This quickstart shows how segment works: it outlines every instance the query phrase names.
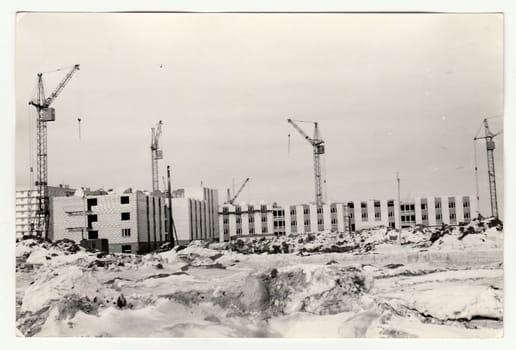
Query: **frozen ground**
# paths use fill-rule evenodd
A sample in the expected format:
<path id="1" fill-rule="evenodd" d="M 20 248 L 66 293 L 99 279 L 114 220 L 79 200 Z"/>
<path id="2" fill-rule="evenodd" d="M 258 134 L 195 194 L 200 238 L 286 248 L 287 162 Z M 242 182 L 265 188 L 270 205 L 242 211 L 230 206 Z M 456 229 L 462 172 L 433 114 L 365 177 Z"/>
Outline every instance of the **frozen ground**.
<path id="1" fill-rule="evenodd" d="M 326 233 L 270 240 L 257 239 L 231 243 L 206 245 L 197 241 L 183 249 L 142 256 L 127 254 L 103 254 L 83 251 L 70 242 L 50 243 L 27 240 L 17 243 L 17 330 L 26 336 L 110 336 L 143 337 L 438 337 L 476 338 L 503 336 L 503 231 L 500 223 L 486 220 L 460 228 L 407 230 L 402 232 L 402 246 L 394 240 L 393 233 L 383 228 L 363 231 L 353 237 Z"/>

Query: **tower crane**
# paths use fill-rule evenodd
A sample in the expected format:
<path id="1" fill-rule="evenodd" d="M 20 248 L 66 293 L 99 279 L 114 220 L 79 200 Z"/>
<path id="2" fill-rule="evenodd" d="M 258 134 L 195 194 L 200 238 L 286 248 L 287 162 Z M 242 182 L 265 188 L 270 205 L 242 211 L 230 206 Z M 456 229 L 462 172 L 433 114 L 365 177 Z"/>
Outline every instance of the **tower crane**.
<path id="1" fill-rule="evenodd" d="M 315 188 L 315 202 L 317 207 L 322 206 L 323 202 L 323 182 L 321 168 L 321 163 L 320 156 L 325 154 L 325 147 L 324 142 L 319 135 L 318 122 L 312 122 L 306 121 L 296 120 L 297 122 L 314 123 L 314 135 L 312 139 L 291 119 L 287 119 L 288 123 L 292 124 L 293 127 L 312 145 L 313 149 L 314 176 Z"/>
<path id="2" fill-rule="evenodd" d="M 158 160 L 163 159 L 163 152 L 161 149 L 159 142 L 162 131 L 162 126 L 163 124 L 161 120 L 154 126 L 156 127 L 151 128 L 151 147 L 152 169 L 152 184 L 153 192 L 159 191 L 159 186 L 158 165 Z"/>
<path id="3" fill-rule="evenodd" d="M 495 171 L 494 156 L 495 142 L 492 140 L 502 132 L 495 133 L 491 132 L 488 124 L 487 117 L 482 122 L 481 126 L 474 139 L 474 141 L 485 139 L 486 141 L 487 165 L 490 197 L 491 215 L 494 217 L 498 218 L 499 214 L 498 215 L 497 197 L 496 184 Z M 483 126 L 484 130 L 484 136 L 478 136 Z M 475 170 L 477 173 L 478 168 L 475 163 Z M 477 186 L 477 201 L 478 199 L 478 184 Z"/>
<path id="4" fill-rule="evenodd" d="M 234 204 L 234 203 L 237 198 L 248 182 L 249 182 L 250 178 L 246 178 L 238 190 L 233 196 L 234 197 L 230 197 L 230 193 L 228 188 L 227 192 L 228 190 L 228 199 L 226 203 L 227 204 Z"/>
<path id="5" fill-rule="evenodd" d="M 47 123 L 55 120 L 55 109 L 50 106 L 59 95 L 70 80 L 75 72 L 80 69 L 80 65 L 76 63 L 61 81 L 49 97 L 45 97 L 43 77 L 43 73 L 37 73 L 37 89 L 36 96 L 28 104 L 34 106 L 37 112 L 37 175 L 35 183 L 37 190 L 37 208 L 30 222 L 31 234 L 36 233 L 40 237 L 48 238 L 49 222 L 50 216 L 49 207 L 48 184 L 48 170 L 47 147 Z"/>

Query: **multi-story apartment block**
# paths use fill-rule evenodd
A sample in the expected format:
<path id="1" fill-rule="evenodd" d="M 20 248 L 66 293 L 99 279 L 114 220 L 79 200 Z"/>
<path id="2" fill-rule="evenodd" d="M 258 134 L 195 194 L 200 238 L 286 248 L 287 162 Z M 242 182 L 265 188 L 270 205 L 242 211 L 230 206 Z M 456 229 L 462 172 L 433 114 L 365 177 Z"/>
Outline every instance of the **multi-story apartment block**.
<path id="1" fill-rule="evenodd" d="M 84 239 L 107 239 L 109 244 L 109 250 L 113 252 L 121 252 L 144 253 L 154 250 L 167 239 L 167 223 L 165 219 L 166 207 L 166 202 L 163 196 L 146 193 L 142 191 L 127 193 L 110 193 L 94 195 L 87 194 L 83 196 L 53 198 L 54 236 L 55 240 L 67 238 L 79 242 Z"/>
<path id="2" fill-rule="evenodd" d="M 38 204 L 38 193 L 36 189 L 18 189 L 16 192 L 16 237 L 20 237 L 31 234 L 31 218 L 33 218 L 36 212 Z M 75 189 L 71 189 L 68 185 L 60 185 L 58 186 L 48 186 L 48 190 L 50 211 L 52 211 L 52 198 L 57 197 L 62 197 L 71 196 L 75 193 Z M 49 227 L 49 239 L 53 239 L 52 218 L 51 216 Z"/>
<path id="3" fill-rule="evenodd" d="M 413 226 L 417 224 L 431 226 L 446 224 L 453 225 L 463 222 L 468 222 L 476 212 L 476 201 L 472 200 L 474 196 L 442 196 L 434 197 L 415 198 L 410 200 L 402 200 L 400 204 L 395 200 L 359 200 L 335 203 L 329 203 L 319 207 L 314 204 L 303 204 L 282 206 L 275 204 L 261 204 L 257 206 L 249 204 L 235 205 L 224 204 L 219 209 L 221 240 L 227 240 L 233 237 L 259 235 L 280 235 L 327 231 L 340 232 L 351 231 L 378 226 L 384 226 L 394 228 Z"/>
<path id="4" fill-rule="evenodd" d="M 162 244 L 169 241 L 168 231 L 168 199 L 163 194 L 140 191 L 133 192 L 128 190 L 126 193 L 88 192 L 84 195 L 53 199 L 54 240 L 66 238 L 79 242 L 84 239 L 107 239 L 109 244 L 109 250 L 113 252 L 147 253 L 156 249 Z M 212 240 L 218 238 L 218 213 L 212 208 L 217 208 L 217 191 L 205 188 L 199 189 L 187 189 L 175 191 L 172 201 L 172 214 L 176 233 L 175 238 L 179 244 L 185 244 L 195 239 Z"/>
<path id="5" fill-rule="evenodd" d="M 186 188 L 173 191 L 172 208 L 173 216 L 179 244 L 185 244 L 193 240 L 217 240 L 219 236 L 218 201 L 218 191 L 204 187 L 197 188 Z"/>

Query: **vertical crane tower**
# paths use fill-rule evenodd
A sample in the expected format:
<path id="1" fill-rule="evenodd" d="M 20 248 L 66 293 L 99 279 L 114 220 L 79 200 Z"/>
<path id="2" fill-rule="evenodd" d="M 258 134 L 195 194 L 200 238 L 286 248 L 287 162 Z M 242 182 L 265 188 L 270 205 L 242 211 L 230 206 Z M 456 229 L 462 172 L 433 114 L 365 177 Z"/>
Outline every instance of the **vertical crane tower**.
<path id="1" fill-rule="evenodd" d="M 499 217 L 497 202 L 497 195 L 496 184 L 495 171 L 494 156 L 495 142 L 493 141 L 494 137 L 498 136 L 501 132 L 495 133 L 491 132 L 488 124 L 487 117 L 482 122 L 481 129 L 483 125 L 484 131 L 484 136 L 480 137 L 478 136 L 479 131 L 473 141 L 483 139 L 487 140 L 486 141 L 487 165 L 490 197 L 491 215 L 497 218 Z M 478 167 L 475 167 L 476 172 Z M 477 201 L 478 199 L 478 192 L 477 194 Z"/>
<path id="2" fill-rule="evenodd" d="M 312 145 L 313 149 L 313 156 L 315 191 L 315 202 L 317 207 L 323 206 L 323 181 L 321 169 L 321 161 L 320 156 L 325 154 L 325 147 L 324 142 L 319 135 L 318 122 L 310 122 L 306 121 L 296 120 L 297 122 L 314 123 L 314 135 L 312 139 L 291 119 L 287 119 L 288 123 L 292 124 L 293 127 Z"/>
<path id="3" fill-rule="evenodd" d="M 37 207 L 34 215 L 31 219 L 31 234 L 35 234 L 42 237 L 48 238 L 49 222 L 50 216 L 49 207 L 48 184 L 48 170 L 47 147 L 47 123 L 55 120 L 55 109 L 50 106 L 62 91 L 75 72 L 79 70 L 80 66 L 76 63 L 61 81 L 49 97 L 45 97 L 43 78 L 43 73 L 37 73 L 37 88 L 36 95 L 33 100 L 29 101 L 29 105 L 34 106 L 37 112 L 37 175 L 35 184 L 37 188 Z"/>
<path id="4" fill-rule="evenodd" d="M 152 169 L 152 184 L 153 192 L 159 191 L 159 185 L 158 164 L 158 160 L 163 159 L 163 152 L 160 146 L 159 142 L 162 131 L 162 126 L 163 124 L 161 120 L 156 124 L 156 126 L 151 129 L 151 147 Z"/>

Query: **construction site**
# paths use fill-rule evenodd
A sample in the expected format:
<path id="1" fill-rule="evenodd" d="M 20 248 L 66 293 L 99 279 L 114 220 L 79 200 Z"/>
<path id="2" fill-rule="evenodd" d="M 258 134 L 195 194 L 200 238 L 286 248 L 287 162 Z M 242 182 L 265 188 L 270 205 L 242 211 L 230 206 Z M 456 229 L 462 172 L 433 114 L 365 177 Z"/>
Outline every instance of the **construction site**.
<path id="1" fill-rule="evenodd" d="M 503 336 L 503 202 L 497 182 L 497 139 L 503 132 L 503 116 L 487 115 L 469 122 L 479 126 L 477 133 L 447 141 L 460 163 L 450 171 L 445 156 L 425 154 L 426 145 L 389 142 L 422 154 L 399 161 L 375 158 L 380 149 L 390 147 L 366 127 L 361 129 L 372 148 L 357 145 L 359 157 L 349 156 L 344 124 L 336 128 L 337 119 L 315 116 L 310 120 L 278 110 L 266 141 L 252 136 L 253 122 L 231 132 L 234 139 L 219 147 L 208 116 L 190 118 L 195 129 L 186 129 L 174 110 L 127 121 L 127 137 L 111 139 L 109 135 L 125 133 L 125 121 L 99 123 L 93 104 L 73 110 L 69 101 L 65 108 L 69 115 L 62 115 L 57 101 L 90 98 L 78 71 L 94 74 L 95 68 L 79 63 L 31 75 L 37 79 L 29 105 L 27 134 L 29 161 L 23 164 L 29 185 L 16 188 L 16 328 L 18 336 L 245 337 L 490 338 Z M 128 113 L 147 109 L 144 99 L 129 99 L 121 109 Z M 168 64 L 152 64 L 158 86 L 170 84 L 164 72 Z M 152 73 L 137 73 L 129 90 L 137 90 Z M 118 160 L 109 160 L 111 149 L 125 150 Z M 424 128 L 408 126 L 409 133 L 415 140 Z M 206 152 L 192 152 L 191 138 Z M 419 170 L 426 157 L 433 171 Z M 117 100 L 106 89 L 104 101 Z M 59 132 L 52 133 L 53 126 L 66 123 Z M 57 154 L 68 163 L 52 161 Z M 238 118 L 227 124 L 238 127 Z M 381 131 L 391 137 L 391 128 Z M 362 179 L 355 174 L 369 174 Z"/>

